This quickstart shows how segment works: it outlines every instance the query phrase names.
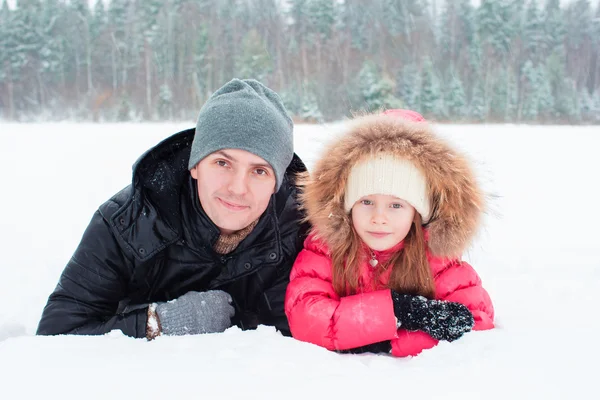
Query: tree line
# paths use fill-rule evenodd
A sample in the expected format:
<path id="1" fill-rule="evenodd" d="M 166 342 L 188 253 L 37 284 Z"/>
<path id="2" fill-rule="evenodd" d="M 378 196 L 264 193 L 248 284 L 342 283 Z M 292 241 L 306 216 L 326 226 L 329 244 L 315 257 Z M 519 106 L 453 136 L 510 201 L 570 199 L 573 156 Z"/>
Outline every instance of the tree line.
<path id="1" fill-rule="evenodd" d="M 475 8 L 470 0 L 284 0 L 99 0 L 91 7 L 87 0 L 19 0 L 13 8 L 3 0 L 0 9 L 0 118 L 7 120 L 70 119 L 102 121 L 155 120 L 192 120 L 208 96 L 231 78 L 256 78 L 277 91 L 296 120 L 319 122 L 336 120 L 357 112 L 392 107 L 415 109 L 431 120 L 465 122 L 600 123 L 600 7 L 585 0 L 575 0 L 561 7 L 559 0 L 484 0 Z"/>

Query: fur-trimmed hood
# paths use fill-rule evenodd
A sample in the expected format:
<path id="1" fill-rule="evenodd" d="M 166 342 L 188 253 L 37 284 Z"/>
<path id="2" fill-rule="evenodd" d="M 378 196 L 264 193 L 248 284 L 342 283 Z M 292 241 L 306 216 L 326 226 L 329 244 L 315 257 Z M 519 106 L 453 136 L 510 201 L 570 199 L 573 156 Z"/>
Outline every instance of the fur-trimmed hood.
<path id="1" fill-rule="evenodd" d="M 415 118 L 415 112 L 395 110 L 384 114 L 362 116 L 353 120 L 341 136 L 328 145 L 310 173 L 301 183 L 303 187 L 301 200 L 316 237 L 332 250 L 351 238 L 351 226 L 350 215 L 344 211 L 344 193 L 350 170 L 355 163 L 375 154 L 383 152 L 411 161 L 421 170 L 427 181 L 432 212 L 432 217 L 426 226 L 429 249 L 432 255 L 443 257 L 458 257 L 466 250 L 480 226 L 484 205 L 484 196 L 467 159 L 434 133 L 432 128 L 426 121 L 418 122 L 422 118 Z"/>

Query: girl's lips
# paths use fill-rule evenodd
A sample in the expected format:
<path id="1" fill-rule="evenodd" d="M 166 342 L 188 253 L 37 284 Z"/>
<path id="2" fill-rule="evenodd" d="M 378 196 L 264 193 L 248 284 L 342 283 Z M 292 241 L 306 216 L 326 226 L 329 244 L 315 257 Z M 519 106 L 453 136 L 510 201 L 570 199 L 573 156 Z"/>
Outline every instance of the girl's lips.
<path id="1" fill-rule="evenodd" d="M 390 233 L 382 232 L 366 232 L 370 235 L 377 238 L 382 238 L 386 236 L 390 235 Z"/>
<path id="2" fill-rule="evenodd" d="M 233 211 L 240 211 L 244 210 L 248 208 L 247 206 L 242 206 L 235 204 L 230 203 L 220 198 L 218 198 L 219 202 L 225 207 Z"/>

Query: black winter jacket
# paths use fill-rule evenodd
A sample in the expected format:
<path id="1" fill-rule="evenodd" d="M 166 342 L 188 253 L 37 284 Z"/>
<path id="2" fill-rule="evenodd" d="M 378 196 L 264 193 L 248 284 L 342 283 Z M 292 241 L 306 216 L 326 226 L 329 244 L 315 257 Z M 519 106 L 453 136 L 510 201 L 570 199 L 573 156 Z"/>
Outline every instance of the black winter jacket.
<path id="1" fill-rule="evenodd" d="M 252 329 L 261 324 L 274 326 L 284 334 L 289 336 L 289 329 L 284 311 L 284 298 L 292 265 L 302 246 L 308 226 L 300 221 L 304 217 L 298 209 L 295 175 L 307 169 L 296 155 L 287 170 L 280 190 L 272 196 L 267 209 L 254 229 L 232 253 L 222 256 L 212 249 L 219 236 L 219 230 L 201 208 L 194 180 L 187 169 L 194 129 L 189 129 L 169 137 L 146 153 L 135 163 L 132 183 L 98 208 L 86 230 L 77 249 L 64 270 L 44 309 L 37 333 L 43 335 L 66 334 L 104 334 L 116 328 L 132 337 L 146 337 L 147 304 L 175 299 L 189 291 L 224 290 L 232 296 L 236 312 L 233 323 L 243 329 Z"/>

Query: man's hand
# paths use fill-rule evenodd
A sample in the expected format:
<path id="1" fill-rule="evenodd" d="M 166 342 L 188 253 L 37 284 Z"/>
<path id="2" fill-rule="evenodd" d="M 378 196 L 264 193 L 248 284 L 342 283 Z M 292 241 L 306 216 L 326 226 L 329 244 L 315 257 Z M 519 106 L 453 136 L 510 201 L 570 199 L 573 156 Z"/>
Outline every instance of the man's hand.
<path id="1" fill-rule="evenodd" d="M 228 293 L 218 290 L 212 290 L 204 292 L 195 292 L 191 291 L 174 300 L 157 304 L 156 311 L 162 334 L 167 335 L 189 335 L 207 333 L 223 332 L 231 326 L 231 318 L 235 315 L 235 311 L 232 305 L 232 298 Z"/>

